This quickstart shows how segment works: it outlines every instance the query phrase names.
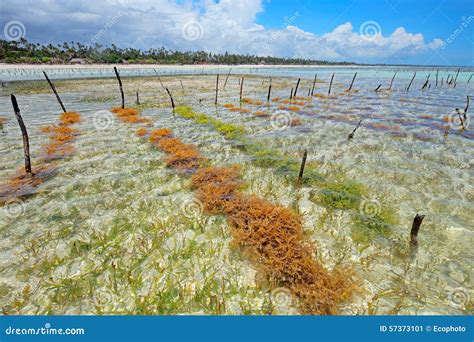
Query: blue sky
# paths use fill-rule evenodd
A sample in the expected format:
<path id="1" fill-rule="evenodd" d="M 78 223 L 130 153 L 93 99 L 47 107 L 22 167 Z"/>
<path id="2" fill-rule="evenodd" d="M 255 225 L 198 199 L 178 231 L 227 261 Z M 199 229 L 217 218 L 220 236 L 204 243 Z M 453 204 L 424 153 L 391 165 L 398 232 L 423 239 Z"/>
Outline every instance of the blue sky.
<path id="1" fill-rule="evenodd" d="M 437 38 L 445 40 L 459 28 L 464 19 L 474 15 L 474 0 L 468 0 L 337 0 L 297 0 L 293 1 L 275 0 L 264 1 L 265 11 L 257 15 L 257 21 L 270 28 L 281 27 L 282 18 L 296 12 L 300 14 L 295 23 L 299 28 L 321 36 L 345 22 L 351 22 L 355 28 L 367 21 L 376 21 L 381 26 L 382 34 L 387 35 L 402 25 L 408 32 L 417 33 L 422 33 L 427 42 Z M 474 20 L 445 48 L 430 54 L 408 58 L 407 63 L 454 65 L 474 65 Z M 388 60 L 393 63 L 401 63 L 406 62 L 395 57 Z"/>
<path id="2" fill-rule="evenodd" d="M 242 53 L 365 63 L 382 63 L 440 65 L 474 65 L 474 0 L 379 0 L 375 1 L 361 0 L 223 0 L 217 1 L 159 0 L 50 0 L 0 0 L 0 24 L 4 28 L 2 38 L 12 38 L 12 33 L 19 31 L 28 40 L 43 43 L 57 43 L 74 40 L 82 43 L 107 45 L 113 43 L 119 46 L 145 49 L 163 46 L 170 49 Z M 18 31 L 10 30 L 13 25 L 20 26 Z"/>

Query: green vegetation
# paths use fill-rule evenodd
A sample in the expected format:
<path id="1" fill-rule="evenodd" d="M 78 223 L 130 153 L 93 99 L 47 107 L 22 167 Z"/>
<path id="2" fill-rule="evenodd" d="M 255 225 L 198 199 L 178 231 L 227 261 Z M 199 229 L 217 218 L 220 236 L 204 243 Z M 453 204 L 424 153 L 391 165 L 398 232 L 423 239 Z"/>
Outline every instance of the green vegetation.
<path id="1" fill-rule="evenodd" d="M 120 48 L 113 44 L 109 46 L 104 46 L 97 44 L 93 46 L 73 42 L 54 45 L 53 44 L 43 45 L 28 42 L 24 37 L 18 41 L 0 40 L 0 61 L 7 63 L 61 64 L 67 63 L 73 58 L 81 58 L 87 63 L 129 63 L 152 64 L 262 64 L 279 65 L 283 64 L 292 65 L 309 65 L 353 64 L 355 63 L 321 61 L 298 58 L 282 58 L 265 56 L 230 54 L 226 52 L 222 54 L 215 54 L 202 51 L 187 51 L 187 52 L 168 50 L 163 47 L 157 49 L 153 48 L 146 51 L 132 48 Z"/>
<path id="2" fill-rule="evenodd" d="M 333 182 L 326 182 L 316 198 L 316 201 L 327 207 L 338 209 L 357 209 L 360 203 L 360 199 L 364 194 L 365 191 L 362 185 L 352 180 L 345 180 L 341 179 Z"/>
<path id="3" fill-rule="evenodd" d="M 198 124 L 208 124 L 210 125 L 227 139 L 234 139 L 242 136 L 246 134 L 245 130 L 243 127 L 220 121 L 213 118 L 204 114 L 194 112 L 190 107 L 186 106 L 179 106 L 174 110 L 178 115 L 184 118 L 193 120 Z"/>
<path id="4" fill-rule="evenodd" d="M 361 244 L 368 244 L 378 237 L 389 237 L 391 233 L 391 227 L 399 223 L 395 213 L 387 208 L 381 208 L 380 212 L 373 215 L 371 215 L 360 213 L 355 214 L 353 220 L 353 225 L 351 229 L 351 236 L 354 241 Z"/>

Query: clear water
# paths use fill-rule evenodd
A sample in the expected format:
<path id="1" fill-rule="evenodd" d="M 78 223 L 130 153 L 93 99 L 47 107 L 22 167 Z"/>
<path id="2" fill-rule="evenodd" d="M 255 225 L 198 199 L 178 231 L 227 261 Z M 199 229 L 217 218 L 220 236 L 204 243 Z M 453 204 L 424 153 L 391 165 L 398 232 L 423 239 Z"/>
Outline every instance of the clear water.
<path id="1" fill-rule="evenodd" d="M 340 309 L 343 314 L 472 314 L 473 285 L 474 199 L 474 132 L 471 124 L 462 132 L 456 124 L 454 108 L 465 108 L 467 95 L 473 95 L 474 79 L 467 83 L 472 70 L 462 69 L 456 87 L 434 87 L 434 70 L 420 69 L 410 91 L 404 91 L 415 69 L 399 70 L 391 92 L 374 92 L 376 86 L 388 87 L 395 68 L 278 68 L 234 69 L 233 73 L 246 72 L 244 96 L 265 101 L 270 75 L 273 83 L 273 97 L 287 98 L 298 77 L 302 77 L 298 95 L 306 96 L 316 71 L 321 82 L 316 84 L 316 93 L 327 93 L 330 75 L 336 73 L 331 98 L 312 98 L 311 105 L 289 115 L 301 118 L 303 125 L 281 129 L 271 117 L 254 117 L 256 110 L 278 111 L 278 103 L 272 102 L 270 108 L 244 105 L 251 113 L 233 113 L 222 107 L 224 103 L 238 104 L 239 90 L 238 77 L 231 75 L 225 88 L 221 87 L 218 107 L 214 105 L 215 76 L 175 76 L 180 73 L 202 73 L 199 69 L 176 69 L 162 79 L 178 102 L 223 121 L 245 126 L 252 141 L 280 149 L 283 154 L 298 156 L 304 148 L 308 148 L 308 159 L 320 161 L 319 172 L 332 175 L 340 170 L 369 189 L 368 201 L 378 208 L 387 205 L 395 209 L 398 220 L 389 238 L 381 238 L 362 245 L 351 240 L 351 210 L 330 210 L 310 200 L 317 189 L 305 187 L 295 192 L 292 180 L 268 169 L 252 166 L 251 158 L 211 128 L 172 115 L 167 96 L 156 77 L 139 77 L 132 69 L 122 72 L 127 100 L 131 106 L 138 89 L 141 100 L 160 104 L 141 113 L 153 119 L 156 127 L 170 127 L 183 141 L 195 144 L 216 165 L 239 163 L 248 186 L 247 191 L 284 205 L 295 206 L 303 213 L 306 236 L 316 243 L 320 259 L 330 268 L 337 264 L 353 265 L 360 282 L 361 292 Z M 134 134 L 137 127 L 118 122 L 106 109 L 119 104 L 118 87 L 114 79 L 58 81 L 57 86 L 68 109 L 81 113 L 83 121 L 75 127 L 81 131 L 74 144 L 77 153 L 55 163 L 56 175 L 39 187 L 37 194 L 0 211 L 0 303 L 5 313 L 38 314 L 144 313 L 257 314 L 298 312 L 294 300 L 283 307 L 268 306 L 271 290 L 263 286 L 254 267 L 232 245 L 225 218 L 204 215 L 194 208 L 187 178 L 165 167 L 162 153 Z M 0 116 L 8 118 L 0 142 L 0 179 L 4 182 L 22 166 L 21 134 L 12 113 L 9 94 L 15 92 L 30 134 L 33 163 L 39 165 L 41 145 L 47 144 L 47 137 L 39 131 L 39 127 L 57 122 L 60 108 L 42 81 L 34 83 L 7 82 L 0 97 Z M 408 240 L 411 223 L 416 212 L 426 215 L 419 236 L 419 247 L 416 254 L 409 254 Z M 65 71 L 47 71 L 55 79 L 112 75 L 109 69 L 78 75 L 76 71 Z M 2 80 L 36 79 L 39 70 L 16 71 L 0 69 Z M 344 93 L 356 70 L 358 74 L 352 93 Z M 362 125 L 350 142 L 346 137 L 362 118 Z M 431 87 L 421 92 L 421 87 L 430 72 Z M 439 79 L 455 74 L 456 70 L 441 70 Z M 447 138 L 443 136 L 449 122 L 453 126 Z M 226 74 L 228 68 L 207 71 Z M 141 70 L 141 76 L 154 74 Z"/>

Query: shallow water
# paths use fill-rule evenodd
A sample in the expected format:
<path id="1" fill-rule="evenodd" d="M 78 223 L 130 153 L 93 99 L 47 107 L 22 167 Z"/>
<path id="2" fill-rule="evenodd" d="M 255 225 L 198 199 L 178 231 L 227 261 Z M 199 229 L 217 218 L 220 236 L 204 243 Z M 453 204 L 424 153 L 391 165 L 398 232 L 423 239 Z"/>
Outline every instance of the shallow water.
<path id="1" fill-rule="evenodd" d="M 211 127 L 172 115 L 167 95 L 155 77 L 123 77 L 127 100 L 131 105 L 138 89 L 141 100 L 158 105 L 142 110 L 142 115 L 152 117 L 156 127 L 169 127 L 186 142 L 195 144 L 216 165 L 239 163 L 248 186 L 245 191 L 294 208 L 304 215 L 305 234 L 317 247 L 318 257 L 330 268 L 340 264 L 353 266 L 362 289 L 349 303 L 340 306 L 343 314 L 472 314 L 473 285 L 474 199 L 474 133 L 471 125 L 460 131 L 453 108 L 465 108 L 467 95 L 473 95 L 473 81 L 467 83 L 471 71 L 460 72 L 457 87 L 435 87 L 432 70 L 430 89 L 420 90 L 429 72 L 420 70 L 409 92 L 404 90 L 413 74 L 413 70 L 399 71 L 390 92 L 374 92 L 377 85 L 388 88 L 393 72 L 384 68 L 328 68 L 319 70 L 315 93 L 327 94 L 330 75 L 336 71 L 331 97 L 314 97 L 294 112 L 278 110 L 278 102 L 265 103 L 269 81 L 268 74 L 272 72 L 272 97 L 288 98 L 290 87 L 295 87 L 297 77 L 303 77 L 297 95 L 307 96 L 315 69 L 254 70 L 244 80 L 244 96 L 265 101 L 262 106 L 242 104 L 250 113 L 232 112 L 223 107 L 224 103 L 239 104 L 239 78 L 231 74 L 225 88 L 221 85 L 218 107 L 214 105 L 215 76 L 174 76 L 161 78 L 178 102 L 222 121 L 245 126 L 248 138 L 253 142 L 280 150 L 282 154 L 300 158 L 303 149 L 308 148 L 308 162 L 317 162 L 319 173 L 329 176 L 341 173 L 363 185 L 367 190 L 359 208 L 340 210 L 323 205 L 313 199 L 321 189 L 307 186 L 294 190 L 294 175 L 278 173 L 251 163 L 254 157 L 239 149 L 235 140 L 227 140 Z M 239 314 L 298 313 L 296 300 L 273 304 L 272 292 L 260 279 L 252 264 L 233 247 L 225 218 L 204 215 L 194 200 L 186 176 L 165 167 L 162 153 L 134 134 L 137 127 L 119 122 L 107 109 L 119 104 L 119 92 L 115 79 L 100 80 L 60 81 L 57 85 L 67 109 L 79 112 L 84 120 L 74 127 L 81 131 L 74 143 L 77 152 L 67 158 L 55 161 L 56 175 L 40 186 L 35 195 L 4 207 L 0 214 L 0 302 L 5 313 L 38 314 L 87 314 L 94 313 L 167 314 L 189 313 L 210 314 Z M 49 139 L 38 130 L 41 126 L 56 123 L 60 109 L 53 96 L 43 85 L 12 82 L 3 87 L 0 99 L 0 116 L 8 118 L 0 143 L 0 180 L 8 180 L 22 165 L 21 135 L 13 116 L 8 95 L 15 92 L 29 131 L 33 165 L 41 163 L 41 147 Z M 391 233 L 362 243 L 353 239 L 353 212 L 379 212 L 392 209 L 399 221 L 390 227 Z M 409 251 L 408 240 L 411 223 L 416 212 L 426 215 L 420 232 L 418 252 Z M 351 94 L 344 92 L 356 70 L 358 75 Z M 363 120 L 353 139 L 346 139 L 359 120 Z M 300 126 L 289 126 L 288 121 L 298 117 L 303 121 Z M 254 117 L 257 110 L 270 112 L 268 117 Z M 443 136 L 447 124 L 452 126 L 447 137 Z"/>

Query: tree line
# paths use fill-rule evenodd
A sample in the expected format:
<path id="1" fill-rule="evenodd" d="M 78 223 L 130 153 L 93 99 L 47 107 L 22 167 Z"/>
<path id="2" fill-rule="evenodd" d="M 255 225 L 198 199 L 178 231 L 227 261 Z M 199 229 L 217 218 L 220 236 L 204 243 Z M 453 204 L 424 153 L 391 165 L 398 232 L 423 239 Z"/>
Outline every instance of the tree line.
<path id="1" fill-rule="evenodd" d="M 0 61 L 4 63 L 62 64 L 70 63 L 73 58 L 81 58 L 86 63 L 105 63 L 170 64 L 262 64 L 275 65 L 279 64 L 288 65 L 306 65 L 355 64 L 346 62 L 333 62 L 299 58 L 283 58 L 279 57 L 233 54 L 225 52 L 216 54 L 203 51 L 177 51 L 164 48 L 152 48 L 146 51 L 133 48 L 121 48 L 113 44 L 109 46 L 104 46 L 96 43 L 92 46 L 74 42 L 53 45 L 28 42 L 24 37 L 16 41 L 0 40 Z"/>

